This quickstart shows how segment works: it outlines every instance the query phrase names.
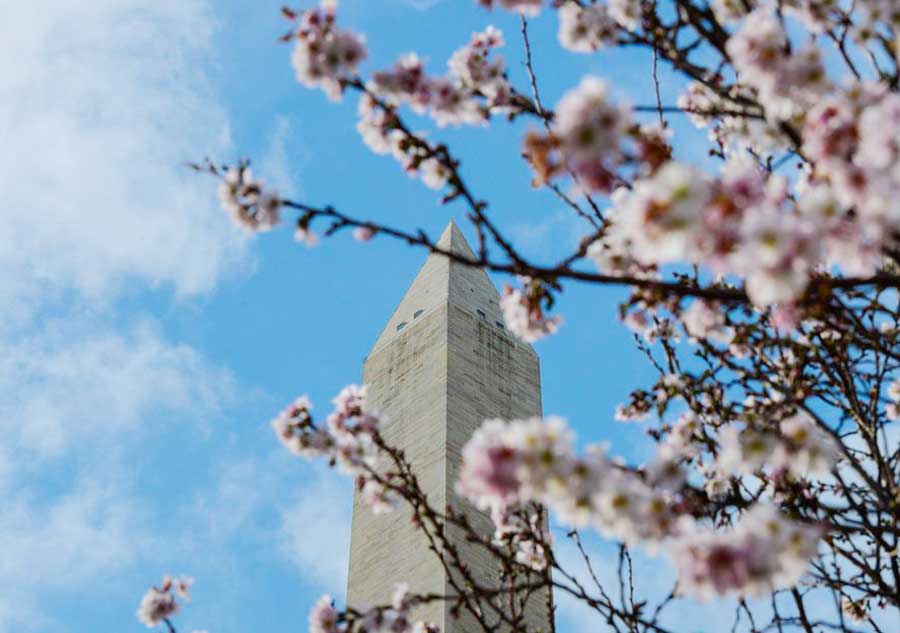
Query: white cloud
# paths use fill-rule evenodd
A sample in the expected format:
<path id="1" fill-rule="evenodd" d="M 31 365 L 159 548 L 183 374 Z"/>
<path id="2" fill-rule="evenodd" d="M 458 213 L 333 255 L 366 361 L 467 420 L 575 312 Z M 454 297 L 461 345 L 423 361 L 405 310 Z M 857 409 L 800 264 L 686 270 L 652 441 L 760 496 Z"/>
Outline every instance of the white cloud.
<path id="1" fill-rule="evenodd" d="M 324 463 L 308 463 L 277 446 L 274 451 L 264 456 L 248 457 L 223 465 L 217 475 L 215 488 L 196 498 L 192 507 L 184 513 L 183 523 L 195 525 L 195 533 L 205 533 L 204 540 L 225 543 L 238 536 L 276 544 L 283 561 L 295 570 L 304 584 L 338 595 L 342 594 L 346 585 L 349 551 L 353 486 L 351 479 L 327 468 Z"/>
<path id="2" fill-rule="evenodd" d="M 97 301 L 132 280 L 173 287 L 180 295 L 207 291 L 241 253 L 242 237 L 223 220 L 211 194 L 212 182 L 185 169 L 184 162 L 227 149 L 229 132 L 225 113 L 214 97 L 203 70 L 209 54 L 213 14 L 203 0 L 98 0 L 75 3 L 63 1 L 6 4 L 0 34 L 5 51 L 0 57 L 0 134 L 5 146 L 0 158 L 0 189 L 5 193 L 0 215 L 5 237 L 0 245 L 0 302 L 14 309 L 19 322 L 25 321 L 50 298 L 75 290 Z"/>
<path id="3" fill-rule="evenodd" d="M 337 596 L 343 595 L 346 586 L 352 514 L 353 483 L 351 479 L 327 468 L 323 462 L 308 462 L 291 454 L 276 445 L 270 453 L 247 456 L 221 465 L 215 475 L 215 484 L 199 493 L 188 507 L 181 508 L 175 521 L 187 527 L 192 539 L 203 542 L 205 552 L 217 557 L 243 543 L 254 550 L 271 549 L 287 569 L 293 571 L 305 587 Z M 187 542 L 182 546 L 187 555 L 198 556 Z M 216 565 L 219 561 L 205 561 L 205 565 Z M 272 446 L 277 443 L 272 435 Z"/>
<path id="4" fill-rule="evenodd" d="M 135 491 L 130 464 L 149 442 L 162 439 L 183 420 L 203 420 L 215 415 L 234 389 L 231 374 L 211 366 L 190 347 L 168 343 L 154 328 L 143 325 L 130 332 L 73 336 L 69 325 L 9 343 L 0 362 L 0 430 L 6 440 L 0 450 L 0 537 L 4 552 L 0 559 L 0 631 L 67 629 L 49 618 L 48 600 L 91 583 L 98 587 L 154 553 L 154 514 L 164 511 Z M 155 413 L 164 413 L 173 424 L 143 425 Z"/>
<path id="5" fill-rule="evenodd" d="M 585 236 L 592 232 L 590 224 L 580 217 L 568 207 L 564 207 L 551 214 L 541 220 L 512 223 L 508 231 L 511 239 L 523 253 L 540 257 L 556 251 L 561 245 L 565 248 L 573 248 Z"/>
<path id="6" fill-rule="evenodd" d="M 401 0 L 406 4 L 418 10 L 423 11 L 430 9 L 442 3 L 446 0 Z"/>
<path id="7" fill-rule="evenodd" d="M 281 510 L 281 525 L 279 537 L 280 549 L 285 556 L 297 569 L 299 573 L 306 581 L 320 586 L 334 595 L 341 595 L 346 587 L 352 510 L 349 500 L 352 493 L 352 487 L 347 479 L 336 473 L 320 471 L 312 480 L 306 482 L 295 499 L 289 501 Z"/>
<path id="8" fill-rule="evenodd" d="M 258 175 L 266 179 L 268 185 L 274 187 L 281 196 L 292 198 L 301 195 L 294 176 L 298 168 L 307 158 L 302 149 L 301 145 L 291 143 L 294 128 L 291 120 L 284 116 L 278 116 L 275 121 L 274 125 L 267 138 L 267 147 L 259 163 Z"/>
<path id="9" fill-rule="evenodd" d="M 146 423 L 188 416 L 202 425 L 234 389 L 233 378 L 189 346 L 171 341 L 151 315 L 121 309 L 123 296 L 132 299 L 151 288 L 171 290 L 179 299 L 209 291 L 244 259 L 245 238 L 227 222 L 216 204 L 212 181 L 185 168 L 186 161 L 230 152 L 228 121 L 206 75 L 216 15 L 208 0 L 49 0 L 42 2 L 2 2 L 0 73 L 0 176 L 2 236 L 0 240 L 0 350 L 0 429 L 6 439 L 0 450 L 0 631 L 68 630 L 52 617 L 52 598 L 61 593 L 101 601 L 84 586 L 107 586 L 154 548 L 153 517 L 159 509 L 135 490 L 129 464 L 149 435 L 166 432 L 165 425 Z"/>
<path id="10" fill-rule="evenodd" d="M 49 503 L 36 501 L 27 490 L 19 490 L 17 495 L 4 500 L 0 520 L 0 537 L 4 550 L 0 563 L 0 631 L 19 631 L 42 630 L 61 626 L 45 611 L 47 600 L 56 592 L 77 587 L 85 588 L 103 586 L 119 572 L 135 562 L 139 552 L 149 549 L 152 538 L 141 529 L 142 513 L 138 502 L 128 497 L 116 486 L 108 486 L 83 480 L 76 483 L 71 490 Z"/>
<path id="11" fill-rule="evenodd" d="M 124 432 L 132 432 L 149 415 L 156 412 L 177 411 L 202 419 L 218 412 L 222 401 L 233 391 L 233 379 L 229 372 L 212 366 L 189 346 L 172 344 L 147 322 L 128 332 L 86 332 L 70 323 L 58 323 L 8 342 L 0 362 L 0 393 L 7 394 L 0 399 L 0 430 L 20 448 L 20 459 L 48 458 L 59 456 L 74 443 L 92 446 L 121 443 Z"/>

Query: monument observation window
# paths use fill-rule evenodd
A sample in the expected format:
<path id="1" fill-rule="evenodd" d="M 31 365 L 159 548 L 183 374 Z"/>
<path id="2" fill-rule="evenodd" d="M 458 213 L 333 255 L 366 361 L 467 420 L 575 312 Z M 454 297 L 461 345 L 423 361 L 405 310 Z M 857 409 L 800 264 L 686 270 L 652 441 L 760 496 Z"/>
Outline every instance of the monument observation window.
<path id="1" fill-rule="evenodd" d="M 414 319 L 419 317 L 423 312 L 422 308 L 418 310 L 416 310 L 413 316 Z"/>
<path id="2" fill-rule="evenodd" d="M 400 322 L 396 327 L 396 331 L 399 331 L 403 329 L 407 324 L 406 322 Z"/>

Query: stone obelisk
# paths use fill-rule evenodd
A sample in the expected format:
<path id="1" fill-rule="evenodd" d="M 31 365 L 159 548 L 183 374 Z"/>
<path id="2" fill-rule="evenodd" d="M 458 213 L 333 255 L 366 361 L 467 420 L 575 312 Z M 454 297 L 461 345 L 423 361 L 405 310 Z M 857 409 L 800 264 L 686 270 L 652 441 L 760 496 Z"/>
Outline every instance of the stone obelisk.
<path id="1" fill-rule="evenodd" d="M 448 504 L 466 512 L 482 534 L 492 534 L 491 519 L 454 493 L 464 445 L 484 420 L 491 418 L 521 418 L 541 415 L 540 368 L 536 352 L 505 329 L 499 305 L 499 294 L 483 270 L 458 263 L 438 254 L 430 254 L 364 361 L 363 381 L 368 387 L 368 402 L 388 419 L 383 430 L 386 440 L 405 451 L 432 506 L 440 511 Z M 358 494 L 354 500 L 347 602 L 354 607 L 388 603 L 396 583 L 407 582 L 416 593 L 454 594 L 441 562 L 429 549 L 424 535 L 411 524 L 409 509 L 375 516 L 363 505 Z M 448 536 L 457 546 L 467 564 L 480 579 L 496 584 L 500 571 L 488 553 L 466 542 L 462 535 L 450 529 Z M 482 630 L 465 612 L 454 619 L 445 603 L 431 603 L 415 616 L 437 624 L 444 633 L 465 633 Z M 525 612 L 529 630 L 547 631 L 546 596 L 536 595 L 529 599 Z M 451 221 L 437 243 L 441 248 L 472 257 L 472 251 L 457 226 Z"/>

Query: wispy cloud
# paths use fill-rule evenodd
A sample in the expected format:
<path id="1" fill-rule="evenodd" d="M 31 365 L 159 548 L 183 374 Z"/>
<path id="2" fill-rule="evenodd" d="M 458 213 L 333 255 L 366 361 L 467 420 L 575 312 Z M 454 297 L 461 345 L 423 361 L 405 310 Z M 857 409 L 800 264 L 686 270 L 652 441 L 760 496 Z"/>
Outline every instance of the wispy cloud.
<path id="1" fill-rule="evenodd" d="M 260 174 L 267 179 L 267 183 L 278 191 L 280 195 L 287 197 L 296 197 L 302 193 L 298 186 L 296 175 L 307 157 L 304 153 L 301 145 L 295 142 L 296 131 L 290 119 L 284 116 L 278 116 L 267 137 L 266 149 L 260 161 Z"/>
<path id="2" fill-rule="evenodd" d="M 410 6 L 418 10 L 423 11 L 430 9 L 439 4 L 442 4 L 446 0 L 400 0 L 405 4 Z"/>
<path id="3" fill-rule="evenodd" d="M 208 419 L 234 388 L 232 377 L 189 346 L 171 340 L 149 313 L 119 309 L 122 297 L 132 298 L 151 288 L 169 289 L 179 298 L 209 291 L 244 258 L 245 238 L 227 224 L 211 196 L 211 183 L 184 168 L 185 161 L 223 152 L 229 145 L 228 120 L 204 73 L 210 57 L 214 12 L 206 0 L 99 0 L 78 3 L 56 0 L 7 4 L 0 27 L 0 77 L 0 136 L 5 146 L 0 158 L 0 220 L 5 228 L 0 243 L 0 350 L 0 427 L 6 439 L 0 450 L 0 631 L 65 630 L 64 622 L 55 622 L 47 604 L 55 592 L 83 591 L 86 582 L 111 578 L 134 564 L 154 538 L 146 516 L 155 510 L 134 491 L 127 462 L 140 451 L 147 421 L 162 413 Z"/>
<path id="4" fill-rule="evenodd" d="M 282 507 L 279 540 L 281 553 L 292 563 L 303 578 L 336 595 L 342 595 L 346 585 L 350 537 L 352 485 L 344 478 L 333 472 L 322 473 L 306 482 L 299 494 Z M 335 500 L 347 500 L 343 504 Z"/>
<path id="5" fill-rule="evenodd" d="M 0 182 L 5 200 L 0 210 L 5 236 L 0 248 L 0 299 L 24 321 L 37 309 L 75 289 L 93 301 L 104 300 L 130 280 L 173 287 L 181 295 L 208 291 L 242 252 L 242 237 L 223 222 L 209 195 L 210 184 L 184 168 L 185 161 L 224 150 L 229 139 L 228 122 L 203 73 L 210 44 L 212 16 L 204 1 L 101 0 L 89 3 L 54 2 L 12 4 L 7 9 L 0 33 L 7 54 L 0 56 L 0 74 L 5 78 L 0 93 L 0 132 L 5 144 L 0 160 Z"/>

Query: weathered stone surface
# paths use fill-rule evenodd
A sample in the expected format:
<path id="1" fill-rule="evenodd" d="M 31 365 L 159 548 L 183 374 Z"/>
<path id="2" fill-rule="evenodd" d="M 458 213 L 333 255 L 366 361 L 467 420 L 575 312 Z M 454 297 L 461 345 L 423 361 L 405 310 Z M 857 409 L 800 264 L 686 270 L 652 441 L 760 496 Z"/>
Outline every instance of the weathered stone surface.
<path id="1" fill-rule="evenodd" d="M 438 255 L 430 255 L 365 360 L 363 376 L 372 406 L 389 418 L 383 432 L 388 441 L 404 449 L 432 505 L 440 510 L 447 504 L 464 511 L 483 534 L 492 533 L 490 518 L 456 495 L 454 489 L 464 444 L 485 419 L 541 415 L 539 360 L 533 350 L 504 330 L 498 294 L 483 270 L 468 267 Z M 442 565 L 428 545 L 423 535 L 410 524 L 408 510 L 375 516 L 366 509 L 357 495 L 354 502 L 347 604 L 357 607 L 388 602 L 395 584 L 406 581 L 415 592 L 453 593 Z M 493 584 L 500 577 L 496 564 L 484 550 L 468 543 L 453 529 L 448 534 L 478 577 Z M 458 633 L 482 630 L 469 617 L 451 618 L 445 605 L 437 603 L 425 607 L 417 616 L 432 621 L 448 633 Z M 529 600 L 526 611 L 529 630 L 548 630 L 544 596 L 536 595 Z M 458 228 L 451 221 L 438 244 L 469 256 L 472 252 Z"/>

